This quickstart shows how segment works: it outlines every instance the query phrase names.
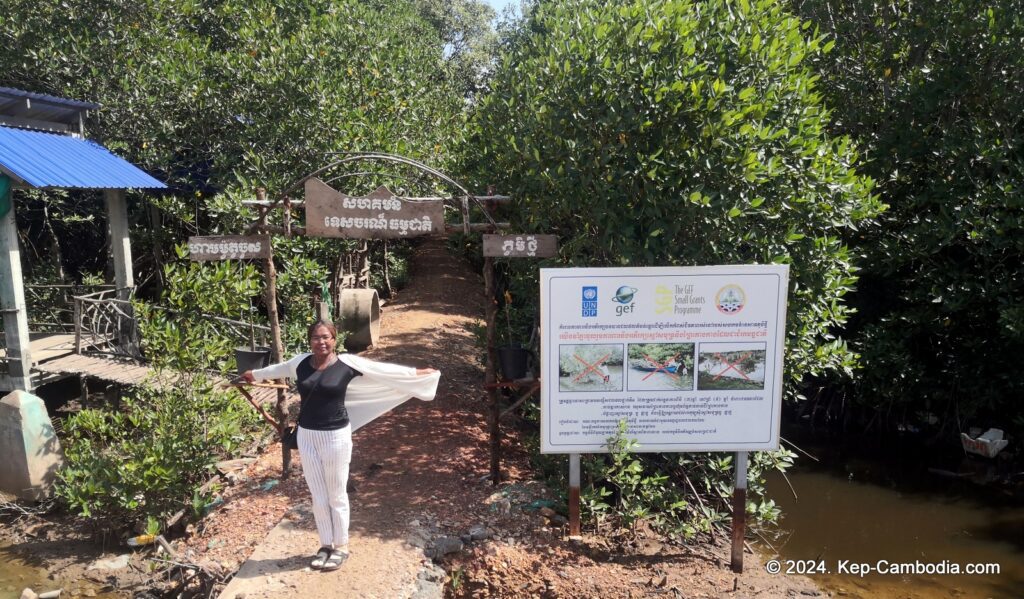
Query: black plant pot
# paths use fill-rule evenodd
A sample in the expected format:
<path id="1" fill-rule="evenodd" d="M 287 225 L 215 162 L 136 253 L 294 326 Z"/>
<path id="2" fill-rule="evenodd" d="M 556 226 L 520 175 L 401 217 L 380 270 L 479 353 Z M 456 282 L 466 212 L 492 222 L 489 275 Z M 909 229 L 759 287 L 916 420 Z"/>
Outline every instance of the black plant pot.
<path id="1" fill-rule="evenodd" d="M 271 353 L 270 348 L 260 347 L 253 349 L 239 347 L 235 349 L 235 354 L 237 366 L 237 373 L 240 375 L 249 370 L 253 370 L 265 367 L 269 364 Z"/>
<path id="2" fill-rule="evenodd" d="M 501 347 L 497 348 L 499 366 L 504 379 L 509 380 L 514 380 L 523 379 L 528 371 L 530 354 L 529 350 L 519 347 L 511 346 L 513 347 Z"/>

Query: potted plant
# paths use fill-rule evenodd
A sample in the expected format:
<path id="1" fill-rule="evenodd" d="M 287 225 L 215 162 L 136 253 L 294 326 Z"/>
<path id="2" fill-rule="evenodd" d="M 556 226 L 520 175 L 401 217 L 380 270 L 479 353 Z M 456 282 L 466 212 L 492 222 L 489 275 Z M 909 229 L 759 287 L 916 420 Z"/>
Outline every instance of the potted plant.
<path id="1" fill-rule="evenodd" d="M 505 380 L 517 380 L 525 378 L 527 373 L 530 352 L 514 340 L 514 334 L 511 319 L 511 307 L 512 297 L 510 292 L 506 290 L 504 294 L 506 320 L 508 335 L 508 345 L 497 348 L 499 367 Z"/>

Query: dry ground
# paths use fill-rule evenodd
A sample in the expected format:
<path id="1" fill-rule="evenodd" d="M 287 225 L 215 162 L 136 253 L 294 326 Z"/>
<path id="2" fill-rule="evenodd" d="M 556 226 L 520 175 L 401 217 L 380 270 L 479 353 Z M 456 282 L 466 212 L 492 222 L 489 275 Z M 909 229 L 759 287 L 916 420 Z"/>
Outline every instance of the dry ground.
<path id="1" fill-rule="evenodd" d="M 747 571 L 738 577 L 729 570 L 726 546 L 673 546 L 649 535 L 628 546 L 588 534 L 580 542 L 567 539 L 567 530 L 539 513 L 537 508 L 553 498 L 553 493 L 533 479 L 528 456 L 514 422 L 504 422 L 503 466 L 508 478 L 495 487 L 487 478 L 489 458 L 483 373 L 472 331 L 484 313 L 481 277 L 446 252 L 443 241 L 427 241 L 417 249 L 412 282 L 383 312 L 383 341 L 364 356 L 415 366 L 433 366 L 443 371 L 438 396 L 432 403 L 413 400 L 356 432 L 352 470 L 352 560 L 336 573 L 307 572 L 303 566 L 316 547 L 312 524 L 303 507 L 309 494 L 298 470 L 285 480 L 281 475 L 280 445 L 274 444 L 257 460 L 231 475 L 235 482 L 222 492 L 223 503 L 174 545 L 181 557 L 228 578 L 288 513 L 293 528 L 305 531 L 312 545 L 293 549 L 294 557 L 274 565 L 291 573 L 277 582 L 271 596 L 389 596 L 382 590 L 338 594 L 337 581 L 344 579 L 346 589 L 405 589 L 395 595 L 412 596 L 416 587 L 403 583 L 382 587 L 379 580 L 412 577 L 430 567 L 420 547 L 430 548 L 438 537 L 458 537 L 483 526 L 489 538 L 476 540 L 436 561 L 444 568 L 444 593 L 451 597 L 776 597 L 823 595 L 808 579 L 768 576 L 755 555 L 747 554 Z M 79 555 L 60 564 L 60 580 L 82 576 L 88 560 Z M 133 569 L 142 573 L 152 548 L 134 555 Z M 22 537 L 21 548 L 31 550 L 32 538 Z"/>

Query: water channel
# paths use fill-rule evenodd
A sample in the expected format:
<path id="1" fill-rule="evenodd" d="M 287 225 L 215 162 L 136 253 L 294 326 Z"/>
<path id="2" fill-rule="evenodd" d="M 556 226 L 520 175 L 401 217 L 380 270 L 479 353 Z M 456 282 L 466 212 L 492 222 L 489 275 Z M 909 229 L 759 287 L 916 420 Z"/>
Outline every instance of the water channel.
<path id="1" fill-rule="evenodd" d="M 26 564 L 11 553 L 0 547 L 0 599 L 17 599 L 21 595 L 23 588 L 31 588 L 37 592 L 50 590 L 55 583 L 47 579 L 47 573 L 43 570 Z"/>
<path id="2" fill-rule="evenodd" d="M 74 580 L 50 579 L 43 563 L 31 557 L 26 559 L 4 546 L 0 546 L 0 599 L 18 599 L 26 587 L 38 593 L 63 589 L 62 597 L 86 596 L 101 599 L 115 599 L 118 595 L 102 591 L 96 583 L 86 580 Z"/>
<path id="3" fill-rule="evenodd" d="M 798 466 L 788 473 L 789 484 L 779 475 L 770 476 L 767 489 L 784 512 L 778 538 L 771 542 L 786 567 L 801 568 L 801 564 L 788 564 L 785 560 L 807 560 L 824 565 L 830 573 L 810 576 L 821 586 L 848 598 L 936 599 L 954 597 L 983 597 L 1007 599 L 1024 597 L 1024 507 L 993 487 L 983 487 L 928 467 L 928 459 L 898 460 L 835 460 L 833 455 L 825 465 L 801 456 Z M 914 569 L 927 568 L 929 563 L 952 572 L 954 564 L 964 571 L 968 564 L 998 564 L 998 574 L 856 574 L 851 570 L 861 563 L 889 569 L 891 564 L 912 564 Z M 839 560 L 848 560 L 847 573 L 839 573 Z"/>

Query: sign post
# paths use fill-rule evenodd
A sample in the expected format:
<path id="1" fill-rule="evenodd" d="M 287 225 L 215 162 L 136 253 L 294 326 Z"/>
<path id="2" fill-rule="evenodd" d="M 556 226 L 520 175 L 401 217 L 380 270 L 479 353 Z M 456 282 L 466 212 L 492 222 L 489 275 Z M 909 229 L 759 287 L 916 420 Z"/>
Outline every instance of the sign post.
<path id="1" fill-rule="evenodd" d="M 188 242 L 190 261 L 217 261 L 235 259 L 257 259 L 261 261 L 266 282 L 265 300 L 271 329 L 272 341 L 271 345 L 272 361 L 276 363 L 282 360 L 283 347 L 276 298 L 276 272 L 273 260 L 272 245 L 269 234 L 243 236 L 191 236 Z M 285 406 L 286 394 L 284 389 L 278 387 L 275 413 L 277 418 L 279 436 L 283 435 L 286 422 Z M 282 442 L 282 478 L 288 478 L 290 471 L 290 449 Z M 260 201 L 265 200 L 265 189 L 257 189 L 257 196 Z M 264 212 L 261 219 L 265 223 L 266 216 Z"/>
<path id="2" fill-rule="evenodd" d="M 747 471 L 748 452 L 742 451 L 736 453 L 736 477 L 733 498 L 733 512 L 731 542 L 731 566 L 734 573 L 742 573 L 743 567 L 743 546 L 745 534 L 746 505 Z"/>
<path id="3" fill-rule="evenodd" d="M 624 421 L 627 435 L 637 440 L 637 452 L 737 452 L 737 483 L 734 497 L 733 568 L 742 568 L 747 452 L 778 449 L 779 443 L 788 265 L 741 265 L 737 266 L 541 269 L 542 358 L 541 369 L 541 452 L 573 455 L 608 452 L 607 443 Z M 570 517 L 578 508 L 578 497 L 569 503 Z"/>
<path id="4" fill-rule="evenodd" d="M 485 384 L 491 409 L 489 416 L 489 431 L 491 452 L 490 465 L 490 476 L 493 484 L 498 484 L 501 477 L 500 468 L 501 442 L 500 419 L 502 414 L 497 389 L 495 337 L 495 324 L 497 309 L 494 297 L 495 293 L 494 282 L 495 278 L 494 261 L 495 257 L 518 258 L 538 258 L 557 256 L 557 237 L 553 235 L 507 235 L 485 234 L 483 238 L 485 297 L 487 302 L 485 313 L 487 336 L 487 358 L 485 368 Z"/>

